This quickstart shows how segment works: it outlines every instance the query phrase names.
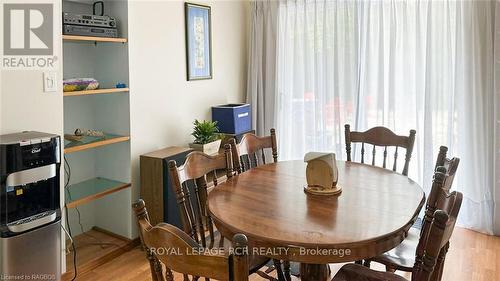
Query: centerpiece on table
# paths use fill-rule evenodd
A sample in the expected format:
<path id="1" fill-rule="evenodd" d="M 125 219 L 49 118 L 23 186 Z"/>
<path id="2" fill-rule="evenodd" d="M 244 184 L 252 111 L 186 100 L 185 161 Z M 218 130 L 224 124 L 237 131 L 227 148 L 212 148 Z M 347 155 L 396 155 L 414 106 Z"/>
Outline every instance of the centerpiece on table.
<path id="1" fill-rule="evenodd" d="M 338 171 L 336 163 L 336 158 L 334 153 L 309 152 L 304 157 L 304 162 L 307 162 L 306 174 L 307 184 L 304 188 L 304 191 L 309 194 L 320 195 L 338 195 L 341 191 L 341 187 L 337 185 L 338 177 Z"/>
<path id="2" fill-rule="evenodd" d="M 207 121 L 206 120 L 202 121 L 195 120 L 192 135 L 195 139 L 194 142 L 188 145 L 195 150 L 204 152 L 209 155 L 214 155 L 218 153 L 221 143 L 221 134 L 219 133 L 219 129 L 217 125 L 217 122 Z"/>

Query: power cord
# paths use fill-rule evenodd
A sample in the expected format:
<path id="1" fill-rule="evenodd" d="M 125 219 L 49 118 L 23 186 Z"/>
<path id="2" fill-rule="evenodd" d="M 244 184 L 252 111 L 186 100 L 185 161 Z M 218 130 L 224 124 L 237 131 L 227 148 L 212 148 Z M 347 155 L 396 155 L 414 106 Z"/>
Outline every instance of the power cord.
<path id="1" fill-rule="evenodd" d="M 76 247 L 73 239 L 69 222 L 69 214 L 67 204 L 64 205 L 65 211 L 65 215 L 66 225 L 68 229 L 67 233 L 63 226 L 63 228 L 67 234 L 68 234 L 70 239 L 73 252 L 73 259 L 74 275 L 72 279 L 70 280 L 72 281 L 76 280 L 77 276 L 77 256 Z M 69 195 L 69 191 L 68 187 L 70 182 L 71 176 L 71 169 L 65 155 L 64 156 L 64 168 L 67 179 L 65 183 L 64 188 L 68 193 Z"/>
<path id="2" fill-rule="evenodd" d="M 69 236 L 71 242 L 71 246 L 73 251 L 73 256 L 74 276 L 71 281 L 75 280 L 77 276 L 77 255 L 76 251 L 77 247 L 73 239 L 70 225 L 69 220 L 69 213 L 66 203 L 64 207 L 65 208 L 66 218 L 66 223 L 68 230 L 64 229 L 64 230 Z M 75 207 L 77 214 L 78 219 L 78 223 L 80 227 L 81 233 L 96 240 L 98 243 L 86 243 L 89 245 L 97 245 L 101 247 L 101 249 L 105 249 L 105 246 L 114 246 L 119 248 L 123 247 L 115 243 L 103 242 L 98 238 L 85 232 L 83 225 L 81 221 L 81 214 L 79 208 Z M 64 164 L 65 172 L 67 180 L 64 187 L 67 193 L 69 201 L 73 201 L 72 200 L 71 192 L 69 188 L 69 184 L 71 179 L 71 168 L 68 161 L 64 155 Z"/>
<path id="3" fill-rule="evenodd" d="M 98 238 L 86 232 L 81 221 L 81 213 L 78 207 L 73 208 L 76 210 L 77 214 L 77 221 L 79 225 L 81 233 L 84 235 L 89 237 L 97 241 L 96 243 L 85 243 L 88 245 L 96 245 L 100 246 L 101 249 L 105 249 L 105 246 L 111 246 L 122 247 L 119 245 L 114 243 L 104 242 L 102 241 Z M 68 179 L 70 179 L 71 175 L 71 168 L 68 161 L 67 161 L 65 157 L 65 163 L 67 167 L 68 171 L 67 175 Z M 67 193 L 69 201 L 73 201 L 72 197 L 71 192 L 69 188 L 66 188 Z M 67 186 L 68 185 L 69 187 L 69 180 Z M 78 247 L 78 245 L 75 246 Z"/>

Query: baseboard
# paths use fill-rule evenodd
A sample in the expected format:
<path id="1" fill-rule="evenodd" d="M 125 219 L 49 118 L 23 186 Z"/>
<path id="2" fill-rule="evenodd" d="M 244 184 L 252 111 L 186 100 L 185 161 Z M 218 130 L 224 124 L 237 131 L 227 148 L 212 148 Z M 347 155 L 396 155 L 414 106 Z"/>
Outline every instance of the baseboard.
<path id="1" fill-rule="evenodd" d="M 83 264 L 77 266 L 77 270 L 78 276 L 81 276 L 106 263 L 131 250 L 140 245 L 140 238 L 130 239 L 126 238 L 122 236 L 108 231 L 97 227 L 92 227 L 96 231 L 102 232 L 108 235 L 127 241 L 127 243 L 123 246 L 112 251 L 107 254 Z M 68 271 L 62 275 L 61 281 L 69 281 L 73 279 L 74 275 L 74 271 Z"/>

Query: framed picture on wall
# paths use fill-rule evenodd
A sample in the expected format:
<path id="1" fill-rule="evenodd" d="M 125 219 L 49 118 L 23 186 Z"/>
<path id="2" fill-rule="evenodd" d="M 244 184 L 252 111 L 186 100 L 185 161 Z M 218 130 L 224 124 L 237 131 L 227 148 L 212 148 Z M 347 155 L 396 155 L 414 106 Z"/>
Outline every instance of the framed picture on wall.
<path id="1" fill-rule="evenodd" d="M 211 34 L 211 7 L 208 6 L 190 3 L 185 3 L 185 17 L 186 39 L 187 71 L 187 81 L 207 79 L 212 79 L 212 67 Z"/>

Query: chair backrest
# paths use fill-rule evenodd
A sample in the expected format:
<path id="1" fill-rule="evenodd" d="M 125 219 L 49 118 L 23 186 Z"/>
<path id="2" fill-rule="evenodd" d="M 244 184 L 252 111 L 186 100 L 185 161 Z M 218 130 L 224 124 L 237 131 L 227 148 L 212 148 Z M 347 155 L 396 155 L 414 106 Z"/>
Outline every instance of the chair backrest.
<path id="1" fill-rule="evenodd" d="M 415 264 L 412 274 L 412 281 L 440 281 L 442 278 L 442 274 L 444 266 L 444 259 L 448 250 L 449 242 L 455 226 L 457 217 L 460 209 L 462 197 L 461 198 L 461 193 L 458 193 L 454 205 L 451 209 L 449 214 L 443 210 L 436 210 L 433 216 L 434 218 L 429 228 L 429 232 L 426 238 L 425 249 L 420 262 Z"/>
<path id="2" fill-rule="evenodd" d="M 446 168 L 446 172 L 447 174 L 445 180 L 445 182 L 443 188 L 448 191 L 450 190 L 454 180 L 455 175 L 459 165 L 460 159 L 456 157 L 450 158 L 452 159 L 448 158 L 447 157 L 448 148 L 445 146 L 441 146 L 439 152 L 436 163 L 435 167 L 435 171 L 438 167 L 442 166 Z"/>
<path id="3" fill-rule="evenodd" d="M 233 174 L 231 151 L 230 144 L 224 145 L 224 153 L 213 156 L 208 155 L 201 152 L 195 151 L 188 154 L 185 163 L 179 168 L 174 160 L 168 162 L 169 173 L 172 183 L 172 187 L 176 195 L 182 225 L 185 232 L 197 242 L 202 244 L 202 246 L 210 248 L 214 246 L 214 229 L 212 219 L 208 213 L 207 204 L 208 191 L 207 176 L 212 176 L 214 187 L 218 184 L 216 172 L 224 169 L 227 177 L 231 178 Z M 205 234 L 209 232 L 210 242 L 208 243 Z M 190 191 L 190 186 L 194 186 L 193 190 L 194 194 Z"/>
<path id="4" fill-rule="evenodd" d="M 165 223 L 161 223 L 156 226 L 151 226 L 145 205 L 144 200 L 139 200 L 132 205 L 136 215 L 140 233 L 141 241 L 148 254 L 148 260 L 155 262 L 151 264 L 153 280 L 158 281 L 165 281 L 160 262 L 164 264 L 167 269 L 167 276 L 172 276 L 171 270 L 184 274 L 186 281 L 187 275 L 210 278 L 218 280 L 237 281 L 248 281 L 248 242 L 246 236 L 242 234 L 238 234 L 234 236 L 232 241 L 234 250 L 231 255 L 225 252 L 213 252 L 205 253 L 198 243 L 182 231 L 174 226 Z"/>
<path id="5" fill-rule="evenodd" d="M 347 157 L 347 161 L 351 161 L 351 143 L 361 143 L 361 163 L 365 163 L 365 144 L 369 144 L 373 146 L 372 151 L 372 165 L 375 165 L 376 147 L 384 147 L 383 160 L 382 168 L 386 168 L 387 162 L 387 147 L 395 147 L 394 160 L 392 171 L 397 171 L 398 146 L 406 149 L 405 162 L 402 174 L 404 175 L 408 175 L 408 169 L 413 149 L 416 131 L 414 130 L 410 130 L 410 136 L 401 136 L 397 135 L 387 128 L 383 127 L 375 127 L 363 132 L 350 131 L 350 125 L 346 124 L 345 127 L 345 136 Z"/>
<path id="6" fill-rule="evenodd" d="M 270 136 L 260 137 L 250 133 L 244 135 L 239 144 L 237 144 L 234 138 L 230 140 L 234 170 L 238 173 L 248 170 L 262 164 L 266 164 L 265 149 L 271 149 L 274 163 L 278 162 L 278 156 L 276 134 L 275 129 L 270 129 Z"/>
<path id="7" fill-rule="evenodd" d="M 436 211 L 440 210 L 448 214 L 454 225 L 454 224 L 459 212 L 462 200 L 462 193 L 454 191 L 455 192 L 450 193 L 443 188 L 446 178 L 446 169 L 441 166 L 436 169 L 434 176 L 432 188 L 428 198 L 418 245 L 417 244 L 414 272 L 421 271 L 429 272 L 435 275 L 432 280 L 440 280 L 445 257 L 449 246 L 448 242 L 452 229 L 446 232 L 449 236 L 446 239 L 446 243 L 441 246 L 439 256 L 436 255 L 437 263 L 434 270 L 433 268 L 430 272 L 426 265 L 426 254 L 428 250 L 429 243 L 434 241 L 430 234 L 433 223 L 436 219 L 435 215 L 439 212 Z M 422 279 L 414 279 L 418 281 Z"/>

